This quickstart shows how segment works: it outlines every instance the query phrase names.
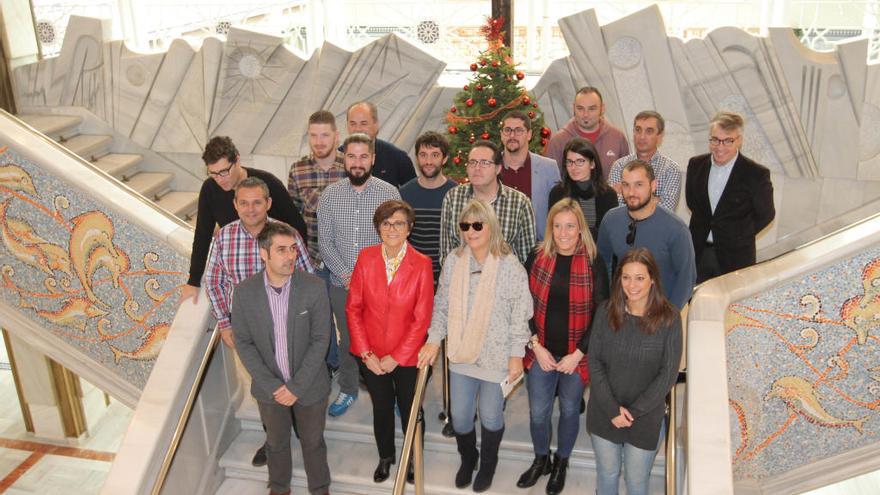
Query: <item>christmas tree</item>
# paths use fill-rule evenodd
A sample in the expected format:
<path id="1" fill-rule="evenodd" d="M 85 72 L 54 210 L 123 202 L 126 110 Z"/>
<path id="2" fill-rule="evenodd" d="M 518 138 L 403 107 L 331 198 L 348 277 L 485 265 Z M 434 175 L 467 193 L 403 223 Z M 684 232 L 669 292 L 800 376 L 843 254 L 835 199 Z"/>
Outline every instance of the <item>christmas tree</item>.
<path id="1" fill-rule="evenodd" d="M 447 175 L 461 179 L 466 177 L 466 160 L 472 143 L 480 139 L 486 139 L 500 144 L 501 119 L 510 111 L 518 109 L 527 113 L 531 120 L 532 136 L 529 149 L 534 152 L 541 152 L 550 138 L 550 130 L 544 126 L 543 115 L 537 103 L 521 84 L 526 75 L 511 62 L 511 49 L 503 44 L 503 18 L 490 18 L 481 29 L 487 40 L 489 48 L 479 54 L 477 61 L 471 64 L 470 69 L 474 74 L 454 99 L 453 105 L 446 116 L 451 161 L 448 166 Z"/>

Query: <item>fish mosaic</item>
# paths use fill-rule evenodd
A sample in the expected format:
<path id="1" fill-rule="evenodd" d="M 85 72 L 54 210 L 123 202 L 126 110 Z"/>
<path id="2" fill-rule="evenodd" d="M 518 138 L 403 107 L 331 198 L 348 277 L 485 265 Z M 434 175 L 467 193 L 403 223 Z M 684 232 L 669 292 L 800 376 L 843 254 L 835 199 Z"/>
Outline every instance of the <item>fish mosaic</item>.
<path id="1" fill-rule="evenodd" d="M 143 387 L 166 338 L 175 313 L 179 287 L 186 282 L 187 258 L 93 198 L 45 172 L 7 147 L 0 149 L 0 298 L 10 307 L 139 389 Z"/>

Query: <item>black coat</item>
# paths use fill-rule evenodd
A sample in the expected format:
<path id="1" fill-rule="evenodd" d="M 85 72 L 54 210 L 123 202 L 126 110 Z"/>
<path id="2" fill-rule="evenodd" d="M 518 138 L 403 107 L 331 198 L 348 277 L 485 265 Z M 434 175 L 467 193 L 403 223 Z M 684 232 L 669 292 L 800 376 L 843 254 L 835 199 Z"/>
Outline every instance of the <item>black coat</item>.
<path id="1" fill-rule="evenodd" d="M 713 243 L 722 272 L 727 273 L 756 263 L 755 236 L 774 219 L 773 187 L 768 169 L 739 153 L 713 215 L 708 192 L 709 171 L 712 165 L 710 153 L 690 158 L 687 170 L 686 187 L 686 203 L 691 212 L 689 227 L 693 242 L 696 259 L 698 264 L 710 230 L 713 234 Z"/>

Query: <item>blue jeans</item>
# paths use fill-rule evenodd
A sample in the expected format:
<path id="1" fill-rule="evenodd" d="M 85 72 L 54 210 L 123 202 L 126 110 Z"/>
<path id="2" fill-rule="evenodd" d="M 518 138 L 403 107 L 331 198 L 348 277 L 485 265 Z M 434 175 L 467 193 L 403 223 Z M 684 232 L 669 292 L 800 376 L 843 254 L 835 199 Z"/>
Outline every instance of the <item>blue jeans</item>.
<path id="1" fill-rule="evenodd" d="M 530 431 L 535 454 L 539 456 L 549 455 L 551 436 L 551 420 L 557 387 L 560 407 L 558 427 L 557 455 L 562 458 L 570 458 L 579 430 L 580 403 L 585 387 L 578 373 L 566 374 L 555 371 L 543 371 L 536 359 L 527 373 L 526 382 L 528 392 L 530 419 Z M 553 356 L 558 360 L 561 356 Z"/>
<path id="2" fill-rule="evenodd" d="M 482 426 L 486 429 L 492 431 L 501 430 L 504 426 L 503 408 L 504 400 L 501 389 L 500 383 L 482 380 L 450 371 L 450 398 L 453 427 L 456 433 L 463 434 L 470 433 L 473 429 L 473 419 L 476 411 L 477 399 L 479 400 L 479 415 Z"/>
<path id="3" fill-rule="evenodd" d="M 657 447 L 653 450 L 644 450 L 625 443 L 619 444 L 609 441 L 595 435 L 591 434 L 592 445 L 596 457 L 597 485 L 597 495 L 618 495 L 619 478 L 621 467 L 621 458 L 623 462 L 626 490 L 628 495 L 648 495 L 650 474 L 656 454 L 665 433 L 665 419 L 661 428 Z"/>
<path id="4" fill-rule="evenodd" d="M 325 360 L 328 366 L 335 369 L 339 367 L 338 352 L 338 346 L 335 320 L 331 314 L 331 337 L 327 355 Z M 324 266 L 315 270 L 314 274 L 323 280 L 329 289 L 330 283 L 330 271 Z"/>

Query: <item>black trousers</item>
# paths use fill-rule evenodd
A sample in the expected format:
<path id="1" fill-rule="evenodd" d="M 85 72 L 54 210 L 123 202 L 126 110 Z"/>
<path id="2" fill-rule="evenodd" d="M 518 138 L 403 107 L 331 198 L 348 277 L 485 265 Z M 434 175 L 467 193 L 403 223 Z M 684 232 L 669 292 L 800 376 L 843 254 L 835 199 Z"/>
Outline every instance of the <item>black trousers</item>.
<path id="1" fill-rule="evenodd" d="M 373 420 L 374 434 L 380 458 L 396 457 L 394 439 L 395 413 L 394 409 L 395 403 L 400 407 L 401 429 L 405 433 L 408 424 L 409 414 L 414 397 L 418 371 L 416 366 L 398 366 L 390 373 L 382 375 L 376 375 L 361 362 L 361 367 L 367 389 L 371 398 L 373 409 Z"/>
<path id="2" fill-rule="evenodd" d="M 697 262 L 697 278 L 696 283 L 698 284 L 710 279 L 724 274 L 719 263 L 715 249 L 713 245 L 707 244 L 702 251 L 700 258 Z"/>

